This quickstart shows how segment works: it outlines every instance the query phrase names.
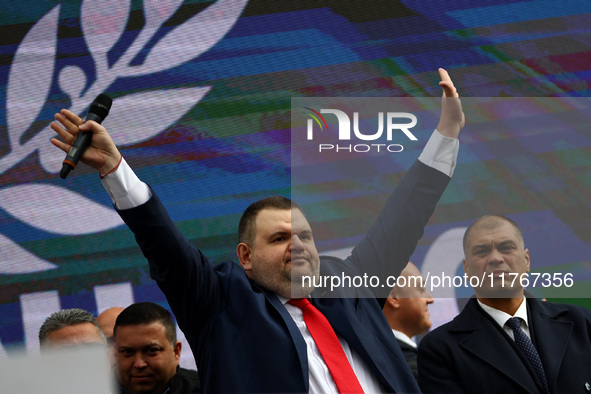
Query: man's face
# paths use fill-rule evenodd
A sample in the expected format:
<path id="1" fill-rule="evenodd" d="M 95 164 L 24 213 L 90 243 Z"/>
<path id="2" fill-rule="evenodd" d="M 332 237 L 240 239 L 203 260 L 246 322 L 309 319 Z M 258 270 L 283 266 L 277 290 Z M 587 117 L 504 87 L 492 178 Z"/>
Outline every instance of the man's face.
<path id="1" fill-rule="evenodd" d="M 394 309 L 397 311 L 395 328 L 404 333 L 410 337 L 421 334 L 428 330 L 432 326 L 428 305 L 434 302 L 433 298 L 429 292 L 425 287 L 425 280 L 421 273 L 415 265 L 409 262 L 401 273 L 401 277 L 397 281 L 399 285 L 394 290 L 395 299 L 388 299 L 387 301 L 394 305 Z"/>
<path id="2" fill-rule="evenodd" d="M 431 295 L 423 285 L 421 284 L 415 287 L 407 287 L 401 292 L 403 296 L 398 298 L 400 305 L 400 319 L 407 329 L 411 333 L 410 337 L 420 334 L 428 330 L 432 325 L 428 308 L 428 305 L 434 301 Z"/>
<path id="3" fill-rule="evenodd" d="M 478 298 L 511 298 L 522 297 L 523 293 L 519 278 L 530 271 L 530 261 L 528 249 L 523 249 L 521 241 L 514 228 L 510 223 L 503 221 L 500 225 L 491 227 L 484 225 L 480 225 L 471 230 L 465 252 L 466 256 L 464 260 L 464 270 L 469 277 L 476 276 L 481 280 L 484 276 L 484 281 L 479 288 L 474 289 Z M 519 275 L 515 281 L 515 274 Z"/>
<path id="4" fill-rule="evenodd" d="M 300 298 L 305 297 L 314 289 L 310 288 L 302 288 L 302 276 L 317 276 L 319 272 L 319 259 L 309 223 L 299 209 L 286 210 L 270 209 L 263 209 L 257 216 L 255 222 L 255 239 L 251 249 L 250 264 L 243 265 L 251 277 L 260 285 L 286 298 Z"/>
<path id="5" fill-rule="evenodd" d="M 51 347 L 55 348 L 85 344 L 90 344 L 94 343 L 104 345 L 105 341 L 94 324 L 87 322 L 64 327 L 60 329 L 50 332 L 47 338 L 47 345 Z"/>
<path id="6" fill-rule="evenodd" d="M 116 332 L 115 343 L 117 363 L 116 368 L 119 380 L 123 386 L 133 394 L 162 394 L 167 387 L 170 380 L 175 374 L 180 359 L 181 345 L 178 341 L 174 346 L 169 342 L 164 325 L 158 321 L 150 324 L 127 325 L 119 326 Z"/>

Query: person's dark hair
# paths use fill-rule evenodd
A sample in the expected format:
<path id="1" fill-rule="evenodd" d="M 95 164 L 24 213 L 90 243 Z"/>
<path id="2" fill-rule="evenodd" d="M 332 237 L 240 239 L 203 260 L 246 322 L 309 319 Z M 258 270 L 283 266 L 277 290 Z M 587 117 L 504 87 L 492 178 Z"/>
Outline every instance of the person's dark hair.
<path id="1" fill-rule="evenodd" d="M 487 229 L 493 229 L 500 226 L 505 222 L 509 223 L 513 227 L 518 238 L 520 242 L 520 247 L 525 248 L 523 233 L 522 231 L 516 222 L 509 218 L 501 215 L 485 215 L 472 223 L 466 230 L 463 237 L 463 249 L 465 255 L 467 250 L 470 234 L 475 227 L 481 227 Z"/>
<path id="2" fill-rule="evenodd" d="M 297 204 L 288 198 L 281 196 L 270 196 L 257 201 L 251 204 L 244 212 L 239 223 L 238 232 L 239 242 L 244 243 L 253 247 L 256 231 L 255 224 L 257 215 L 264 209 L 289 210 L 292 208 L 296 208 L 303 212 Z"/>
<path id="3" fill-rule="evenodd" d="M 116 340 L 117 332 L 118 327 L 123 326 L 143 324 L 151 324 L 157 322 L 161 323 L 165 329 L 167 338 L 173 348 L 177 341 L 175 324 L 171 314 L 164 308 L 157 304 L 149 302 L 139 302 L 131 305 L 124 309 L 118 316 L 114 325 L 113 336 L 114 340 Z"/>
<path id="4" fill-rule="evenodd" d="M 100 335 L 106 343 L 106 338 L 95 318 L 91 313 L 85 310 L 77 308 L 73 308 L 71 309 L 66 309 L 55 312 L 48 317 L 46 319 L 39 330 L 39 341 L 41 346 L 45 345 L 51 332 L 70 326 L 87 323 L 92 323 L 97 329 Z"/>

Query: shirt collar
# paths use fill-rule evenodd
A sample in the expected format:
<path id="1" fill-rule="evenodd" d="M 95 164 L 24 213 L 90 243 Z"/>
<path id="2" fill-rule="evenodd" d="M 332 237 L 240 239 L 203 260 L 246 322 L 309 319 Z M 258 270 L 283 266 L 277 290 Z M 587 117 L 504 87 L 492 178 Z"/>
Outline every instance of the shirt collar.
<path id="1" fill-rule="evenodd" d="M 394 329 L 392 329 L 392 331 L 395 337 L 400 341 L 407 344 L 413 348 L 417 348 L 417 345 L 412 339 L 402 332 Z"/>
<path id="2" fill-rule="evenodd" d="M 525 323 L 526 327 L 529 327 L 528 319 L 527 314 L 527 303 L 525 297 L 524 297 L 520 305 L 514 315 L 512 316 L 504 312 L 484 304 L 481 301 L 477 299 L 477 301 L 484 311 L 492 317 L 493 319 L 499 326 L 503 327 L 509 318 L 514 317 L 518 317 L 522 319 Z"/>

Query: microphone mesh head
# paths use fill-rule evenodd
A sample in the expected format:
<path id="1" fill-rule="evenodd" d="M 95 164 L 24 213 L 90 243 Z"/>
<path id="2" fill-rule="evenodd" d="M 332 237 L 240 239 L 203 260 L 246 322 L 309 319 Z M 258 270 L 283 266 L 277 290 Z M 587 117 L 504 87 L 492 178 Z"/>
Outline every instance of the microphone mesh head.
<path id="1" fill-rule="evenodd" d="M 104 94 L 99 94 L 95 99 L 90 106 L 89 113 L 92 113 L 100 117 L 101 121 L 105 119 L 108 114 L 112 104 L 112 99 L 108 95 Z"/>

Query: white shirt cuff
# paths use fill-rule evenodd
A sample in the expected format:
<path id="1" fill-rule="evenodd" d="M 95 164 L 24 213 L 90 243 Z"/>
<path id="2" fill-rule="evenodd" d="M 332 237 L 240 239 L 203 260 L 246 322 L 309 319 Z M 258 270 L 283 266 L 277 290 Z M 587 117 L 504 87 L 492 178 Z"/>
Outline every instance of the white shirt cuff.
<path id="1" fill-rule="evenodd" d="M 459 149 L 459 141 L 455 138 L 445 137 L 436 130 L 434 131 L 424 148 L 418 159 L 424 164 L 438 170 L 451 177 L 452 176 L 456 166 Z"/>
<path id="2" fill-rule="evenodd" d="M 151 198 L 152 193 L 148 185 L 141 181 L 126 162 L 123 158 L 120 164 L 116 171 L 108 175 L 101 179 L 103 186 L 108 193 L 112 200 L 114 205 L 120 210 L 133 208 L 143 204 Z"/>

